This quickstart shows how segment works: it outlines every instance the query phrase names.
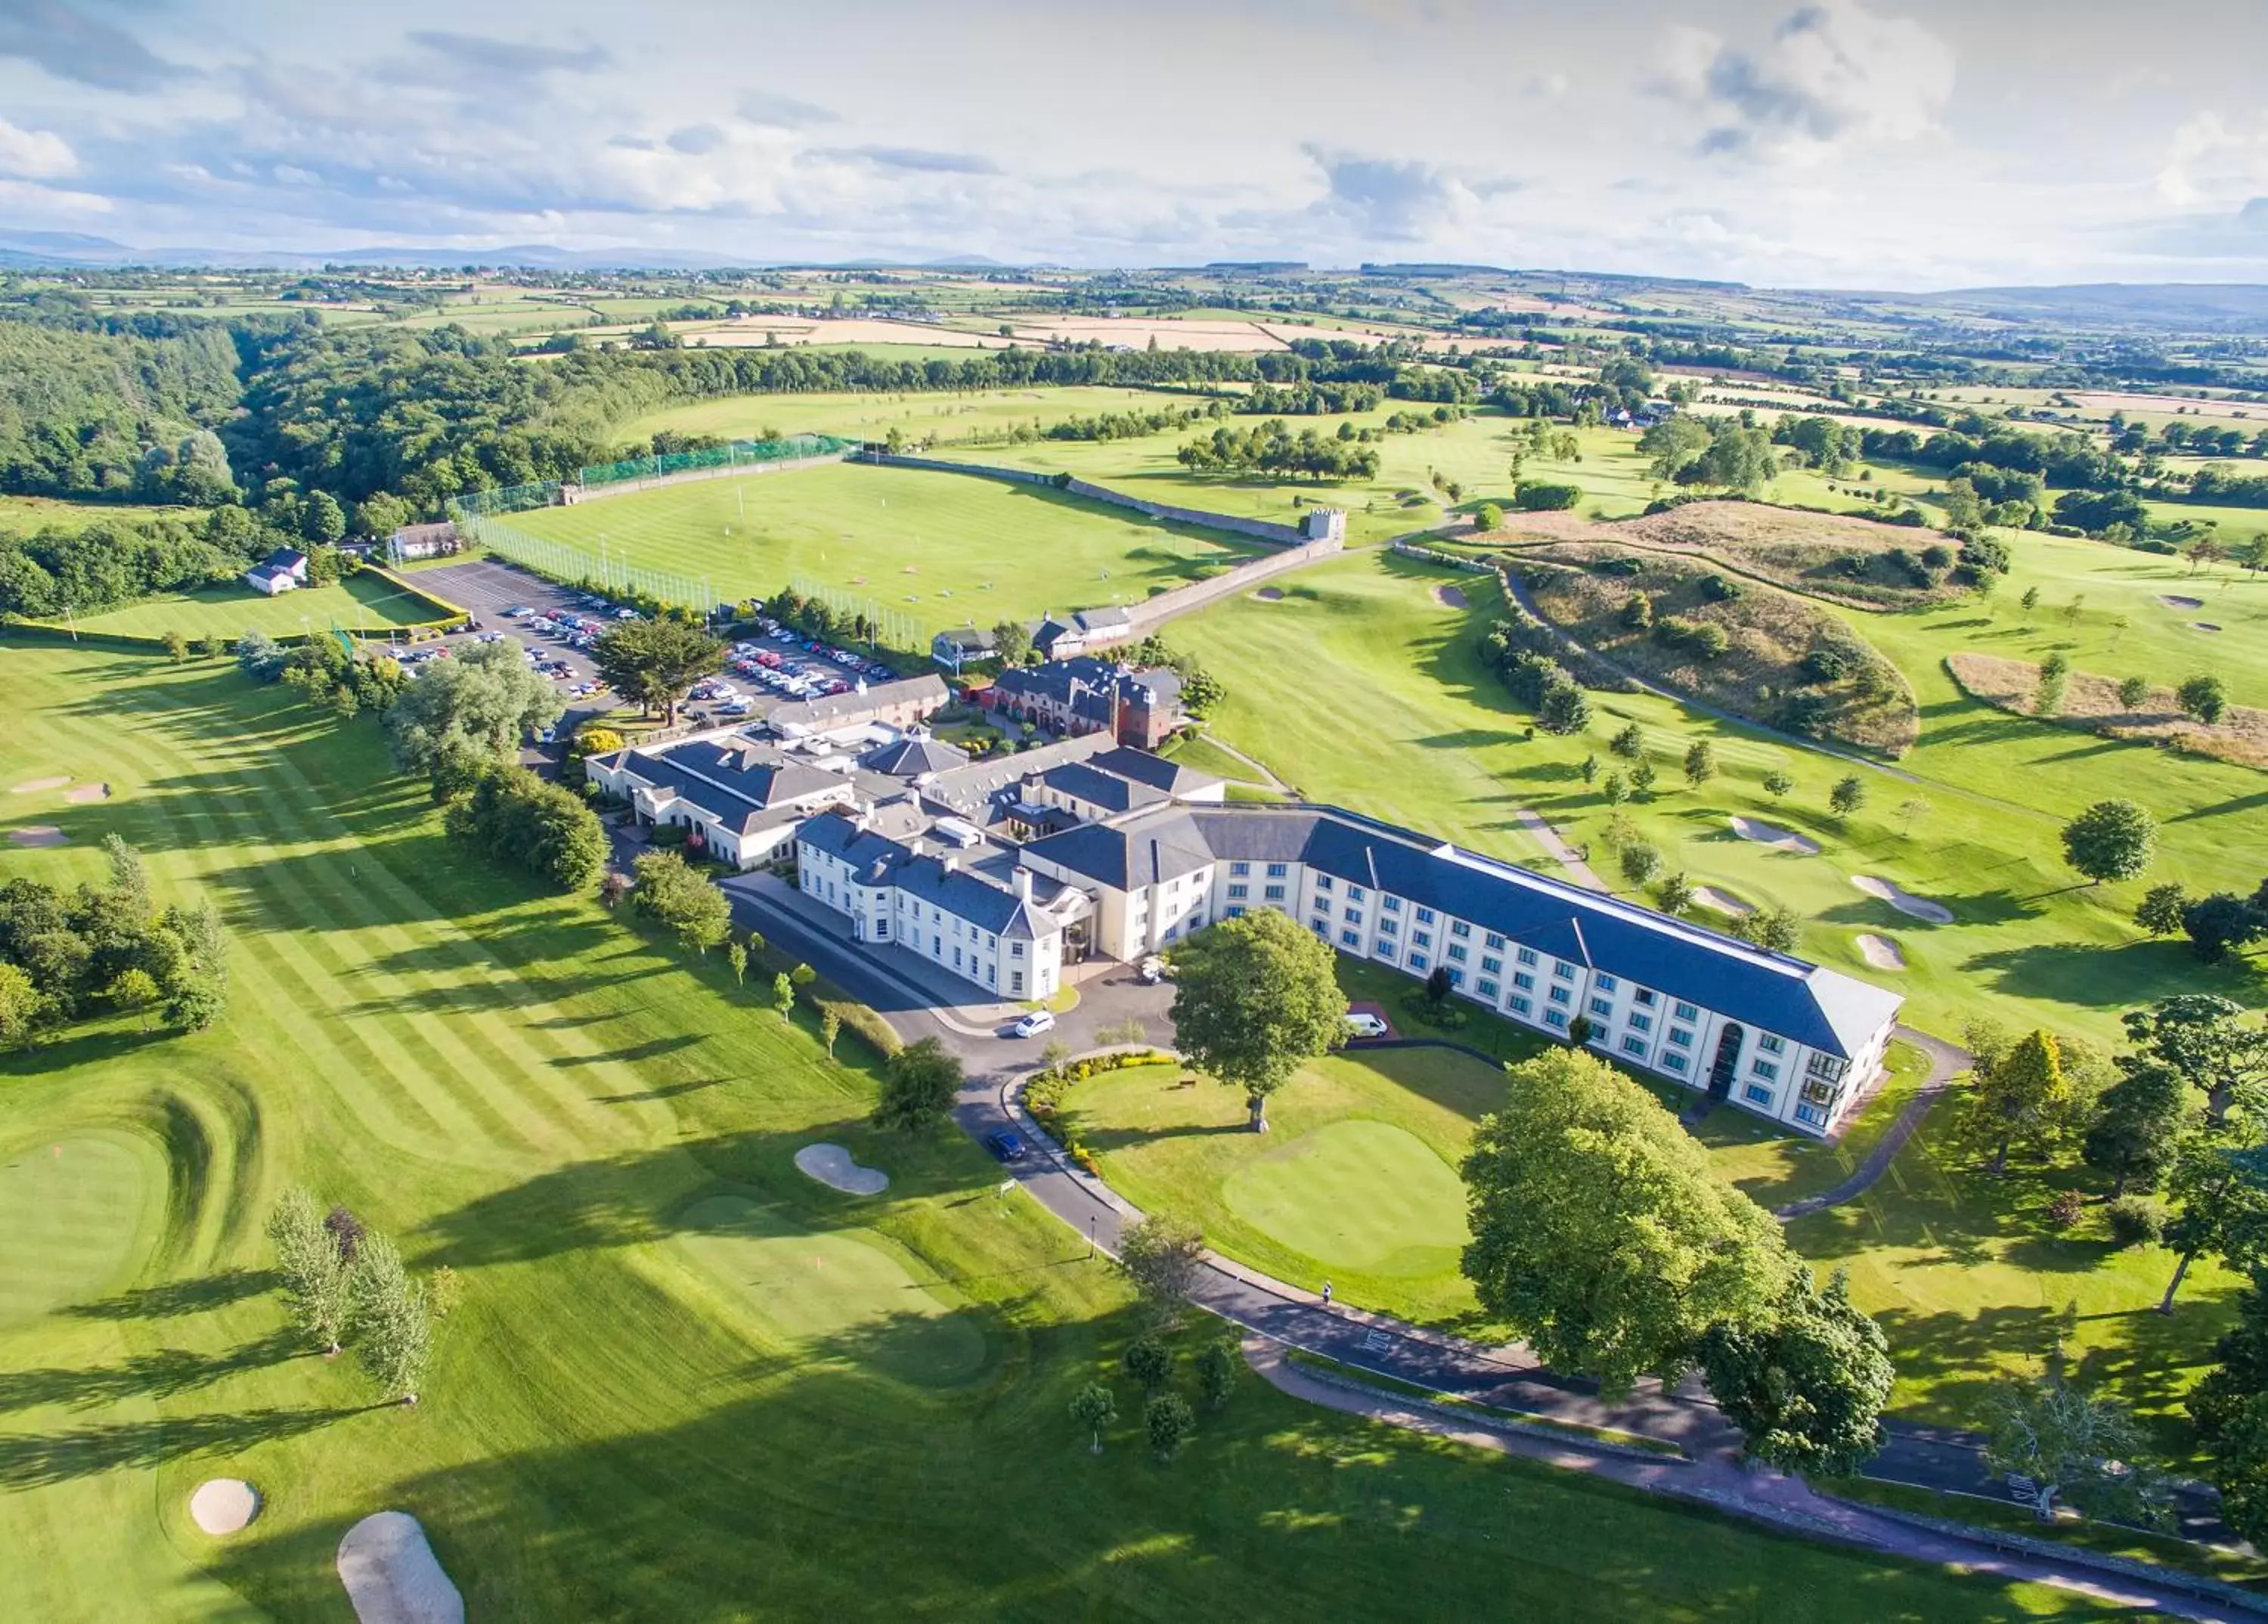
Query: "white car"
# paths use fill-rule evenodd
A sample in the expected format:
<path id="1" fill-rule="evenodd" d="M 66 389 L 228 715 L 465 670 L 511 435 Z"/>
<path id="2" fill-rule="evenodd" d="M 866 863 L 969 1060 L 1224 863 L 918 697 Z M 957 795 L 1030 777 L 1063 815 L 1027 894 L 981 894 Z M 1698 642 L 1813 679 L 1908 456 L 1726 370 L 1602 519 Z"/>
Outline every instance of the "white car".
<path id="1" fill-rule="evenodd" d="M 1027 1014 L 1016 1022 L 1011 1030 L 1017 1037 L 1027 1038 L 1043 1034 L 1053 1030 L 1056 1024 L 1056 1016 L 1049 1011 L 1041 1010 Z"/>
<path id="2" fill-rule="evenodd" d="M 1345 1017 L 1350 1036 L 1356 1038 L 1372 1039 L 1383 1038 L 1389 1035 L 1390 1028 L 1388 1022 L 1379 1015 L 1367 1012 L 1350 1012 Z"/>

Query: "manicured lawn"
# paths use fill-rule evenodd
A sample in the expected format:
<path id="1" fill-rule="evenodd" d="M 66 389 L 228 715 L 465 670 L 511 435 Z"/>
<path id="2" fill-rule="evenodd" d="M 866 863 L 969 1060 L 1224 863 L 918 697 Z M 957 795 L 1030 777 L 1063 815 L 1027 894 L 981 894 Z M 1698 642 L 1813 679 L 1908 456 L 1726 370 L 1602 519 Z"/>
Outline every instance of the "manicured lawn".
<path id="1" fill-rule="evenodd" d="M 161 899 L 210 894 L 231 926 L 232 1009 L 209 1034 L 145 1038 L 129 1022 L 97 1022 L 36 1053 L 0 1058 L 0 1214 L 11 1263 L 30 1224 L 56 1225 L 73 1200 L 84 1271 L 16 1287 L 23 1304 L 75 1298 L 0 1328 L 0 1564 L 12 1614 L 34 1619 L 253 1620 L 344 1617 L 333 1555 L 350 1522 L 388 1506 L 414 1512 L 481 1620 L 966 1617 L 1550 1617 L 1983 1620 L 2080 1611 L 2072 1600 L 1766 1535 L 1528 1465 L 1358 1423 L 1246 1384 L 1170 1470 L 1150 1464 L 1115 1358 L 1129 1330 L 1122 1288 L 961 1137 L 883 1137 L 865 1126 L 874 1083 L 849 1040 L 830 1064 L 804 1022 L 784 1027 L 714 963 L 692 968 L 585 901 L 535 897 L 446 844 L 421 789 L 392 779 L 371 721 L 335 733 L 227 668 L 44 645 L 0 644 L 12 722 L 0 746 L 0 784 L 63 773 L 114 786 L 101 804 L 11 797 L 5 813 L 63 827 L 69 845 L 0 852 L 0 877 L 96 878 L 107 831 L 144 850 Z M 397 1236 L 417 1269 L 449 1265 L 465 1283 L 416 1410 L 377 1406 L 352 1363 L 307 1355 L 286 1334 L 259 1228 L 278 1190 L 298 1181 Z M 267 1496 L 259 1522 L 225 1544 L 196 1533 L 184 1514 L 190 1489 L 219 1474 L 247 1476 Z M 793 1150 L 824 1137 L 893 1177 L 884 1196 L 854 1201 L 796 1172 Z M 1097 1461 L 1064 1414 L 1071 1392 L 1098 1374 L 1115 1380 L 1124 1419 Z M 38 1162 L 57 1147 L 89 1177 L 67 1195 Z"/>
<path id="2" fill-rule="evenodd" d="M 868 598 L 880 611 L 902 615 L 924 631 L 1037 616 L 1045 611 L 1131 602 L 1191 579 L 1201 566 L 1233 564 L 1261 549 L 1034 487 L 926 470 L 842 465 L 761 476 L 704 480 L 576 506 L 509 516 L 515 528 L 615 560 L 707 581 L 721 599 L 770 595 L 793 583 L 816 584 Z"/>
<path id="3" fill-rule="evenodd" d="M 1233 781 L 1256 781 L 1256 770 L 1248 763 L 1200 734 L 1171 740 L 1162 753 L 1185 767 Z"/>
<path id="4" fill-rule="evenodd" d="M 193 640 L 215 635 L 232 642 L 254 627 L 276 636 L 325 631 L 335 624 L 352 631 L 383 631 L 441 618 L 432 604 L 379 577 L 357 573 L 335 585 L 301 588 L 270 598 L 241 584 L 152 599 L 96 615 L 74 617 L 80 631 L 157 637 L 176 631 Z"/>

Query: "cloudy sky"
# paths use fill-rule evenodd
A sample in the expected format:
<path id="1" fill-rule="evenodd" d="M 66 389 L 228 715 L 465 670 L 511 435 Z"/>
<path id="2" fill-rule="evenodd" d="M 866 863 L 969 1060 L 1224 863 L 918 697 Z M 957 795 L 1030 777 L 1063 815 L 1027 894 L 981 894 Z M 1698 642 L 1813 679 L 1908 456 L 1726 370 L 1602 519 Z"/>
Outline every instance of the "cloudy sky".
<path id="1" fill-rule="evenodd" d="M 1422 258 L 1741 279 L 1770 285 L 1927 287 L 2020 281 L 2268 279 L 2268 10 L 2257 0 L 2185 0 L 2159 29 L 2146 11 L 2103 0 L 1634 0 L 1603 6 L 1506 0 L 975 0 L 827 4 L 689 0 L 640 7 L 581 0 L 397 0 L 379 8 L 306 0 L 0 0 L 0 228 L 84 233 L 132 245 L 326 250 L 376 243 L 673 249 L 776 261 L 967 255 L 1101 267 L 1279 256 L 1324 264 Z"/>

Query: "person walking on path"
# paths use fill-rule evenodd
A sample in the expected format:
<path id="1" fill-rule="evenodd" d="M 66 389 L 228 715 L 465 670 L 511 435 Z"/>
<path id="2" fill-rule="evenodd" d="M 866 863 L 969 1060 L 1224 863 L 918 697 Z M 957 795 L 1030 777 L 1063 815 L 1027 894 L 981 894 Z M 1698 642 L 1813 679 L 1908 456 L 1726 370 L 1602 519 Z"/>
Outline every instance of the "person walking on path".
<path id="1" fill-rule="evenodd" d="M 1333 1288 L 1330 1281 L 1327 1280 L 1322 1282 L 1321 1295 L 1322 1305 L 1328 1310 L 1332 1304 Z"/>

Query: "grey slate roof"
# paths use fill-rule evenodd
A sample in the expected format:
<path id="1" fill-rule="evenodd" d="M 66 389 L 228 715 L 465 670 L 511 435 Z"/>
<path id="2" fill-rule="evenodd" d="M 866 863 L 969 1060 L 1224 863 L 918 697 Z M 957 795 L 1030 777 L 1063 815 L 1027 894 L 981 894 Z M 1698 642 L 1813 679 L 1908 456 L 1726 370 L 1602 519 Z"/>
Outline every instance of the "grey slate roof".
<path id="1" fill-rule="evenodd" d="M 797 830 L 797 841 L 846 861 L 861 886 L 895 888 L 972 923 L 979 928 L 1004 937 L 1032 939 L 1058 928 L 1023 898 L 961 866 L 947 868 L 944 857 L 915 852 L 906 845 L 860 827 L 853 817 L 824 812 L 808 819 Z"/>
<path id="2" fill-rule="evenodd" d="M 796 726 L 820 728 L 840 725 L 876 714 L 887 707 L 911 701 L 932 701 L 941 705 L 950 695 L 943 678 L 933 672 L 878 685 L 779 705 L 766 715 L 765 721 L 777 728 Z"/>
<path id="3" fill-rule="evenodd" d="M 1165 792 L 1114 773 L 1098 770 L 1094 764 L 1076 763 L 1057 766 L 1039 775 L 1040 782 L 1064 794 L 1104 808 L 1107 813 L 1119 813 L 1161 804 L 1171 799 Z"/>
<path id="4" fill-rule="evenodd" d="M 1560 958 L 1578 962 L 1842 1058 L 1850 1059 L 1898 1010 L 1901 996 L 1863 981 L 1410 831 L 1329 807 L 1227 805 L 1165 808 L 1113 825 L 1090 824 L 1035 842 L 1026 851 L 1121 890 L 1160 882 L 1220 860 L 1300 862 L 1338 881 L 1400 896 Z"/>
<path id="5" fill-rule="evenodd" d="M 659 750 L 630 749 L 600 761 L 608 768 L 624 770 L 652 785 L 666 788 L 717 816 L 729 830 L 743 834 L 779 819 L 767 816 L 819 794 L 848 786 L 843 778 L 806 764 L 784 761 L 760 747 L 697 741 Z"/>
<path id="6" fill-rule="evenodd" d="M 1099 771 L 1112 773 L 1175 796 L 1184 796 L 1220 785 L 1223 780 L 1167 759 L 1150 751 L 1122 746 L 1094 757 L 1090 764 Z"/>
<path id="7" fill-rule="evenodd" d="M 869 771 L 895 777 L 910 777 L 950 771 L 967 765 L 971 759 L 966 751 L 932 738 L 908 736 L 869 754 L 860 764 Z"/>

